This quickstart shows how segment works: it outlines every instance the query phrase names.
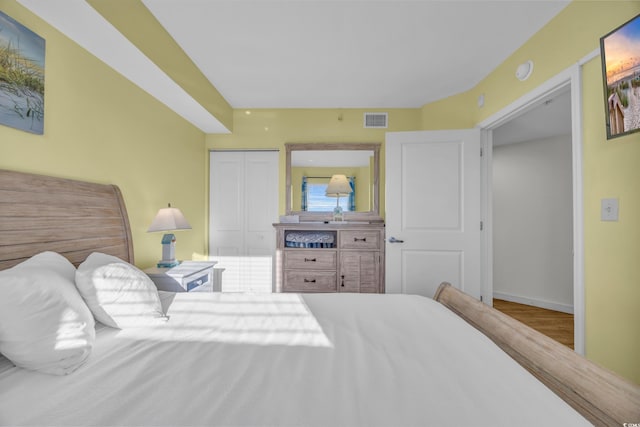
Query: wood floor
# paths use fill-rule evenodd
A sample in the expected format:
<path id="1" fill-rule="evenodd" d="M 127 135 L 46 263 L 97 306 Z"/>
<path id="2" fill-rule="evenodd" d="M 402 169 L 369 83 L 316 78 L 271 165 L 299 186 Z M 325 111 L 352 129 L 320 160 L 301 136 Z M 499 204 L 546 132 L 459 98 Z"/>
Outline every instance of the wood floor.
<path id="1" fill-rule="evenodd" d="M 494 308 L 514 318 L 540 332 L 573 349 L 574 349 L 574 315 L 545 309 L 501 300 L 494 299 L 493 304 Z"/>

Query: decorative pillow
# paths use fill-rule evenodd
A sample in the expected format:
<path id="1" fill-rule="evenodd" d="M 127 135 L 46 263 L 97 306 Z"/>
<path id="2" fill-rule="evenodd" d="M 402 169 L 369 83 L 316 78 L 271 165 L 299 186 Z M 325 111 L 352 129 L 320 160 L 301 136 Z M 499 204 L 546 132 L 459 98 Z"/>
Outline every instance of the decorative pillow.
<path id="1" fill-rule="evenodd" d="M 149 277 L 143 272 L 134 266 L 116 257 L 101 253 L 94 252 L 79 266 L 76 272 L 76 286 L 93 314 L 97 320 L 110 327 L 123 329 L 129 327 L 143 326 L 166 321 L 156 287 Z"/>
<path id="2" fill-rule="evenodd" d="M 63 375 L 71 373 L 84 363 L 90 354 L 95 338 L 95 323 L 92 315 L 74 285 L 75 267 L 62 255 L 52 252 L 43 252 L 9 269 L 0 272 L 0 352 L 17 366 L 50 374 Z"/>

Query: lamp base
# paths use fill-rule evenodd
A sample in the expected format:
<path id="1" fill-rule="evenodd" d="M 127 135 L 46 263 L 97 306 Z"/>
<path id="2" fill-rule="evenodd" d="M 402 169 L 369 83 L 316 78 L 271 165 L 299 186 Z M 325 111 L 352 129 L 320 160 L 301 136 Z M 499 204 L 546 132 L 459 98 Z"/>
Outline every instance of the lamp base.
<path id="1" fill-rule="evenodd" d="M 171 268 L 180 264 L 175 258 L 175 248 L 176 240 L 173 234 L 168 233 L 163 235 L 162 242 L 162 260 L 159 261 L 157 265 L 158 268 Z"/>
<path id="2" fill-rule="evenodd" d="M 170 261 L 172 260 L 161 260 L 157 263 L 157 267 L 160 268 L 170 268 L 178 266 L 180 263 L 180 262 L 176 260 Z"/>
<path id="3" fill-rule="evenodd" d="M 336 206 L 333 211 L 333 221 L 336 222 L 344 222 L 344 215 L 343 210 L 340 206 Z"/>

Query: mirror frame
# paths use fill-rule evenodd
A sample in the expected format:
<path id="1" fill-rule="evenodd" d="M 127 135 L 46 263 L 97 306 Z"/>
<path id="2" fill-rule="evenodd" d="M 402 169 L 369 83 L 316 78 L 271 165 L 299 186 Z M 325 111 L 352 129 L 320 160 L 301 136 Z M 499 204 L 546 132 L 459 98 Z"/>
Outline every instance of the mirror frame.
<path id="1" fill-rule="evenodd" d="M 372 185 L 373 201 L 373 205 L 371 210 L 367 211 L 345 212 L 344 217 L 345 221 L 365 221 L 376 222 L 383 221 L 379 213 L 380 187 L 379 183 L 380 177 L 380 143 L 286 143 L 286 189 L 285 193 L 286 203 L 286 215 L 298 215 L 301 222 L 319 221 L 323 222 L 332 220 L 332 212 L 318 212 L 296 211 L 292 210 L 292 192 L 291 155 L 292 151 L 333 150 L 364 150 L 373 151 L 374 155 L 373 168 L 373 181 Z"/>

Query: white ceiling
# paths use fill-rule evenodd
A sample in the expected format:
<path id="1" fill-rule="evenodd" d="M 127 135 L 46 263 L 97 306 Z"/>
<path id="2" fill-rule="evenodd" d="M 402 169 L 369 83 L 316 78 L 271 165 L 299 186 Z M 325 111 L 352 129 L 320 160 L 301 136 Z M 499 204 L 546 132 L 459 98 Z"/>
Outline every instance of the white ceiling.
<path id="1" fill-rule="evenodd" d="M 412 0 L 141 0 L 233 108 L 418 108 L 427 103 L 469 90 L 476 85 L 568 4 L 570 0 Z M 207 133 L 225 133 L 227 129 L 122 35 L 84 0 L 17 0 L 23 5 Z"/>
<path id="2" fill-rule="evenodd" d="M 475 86 L 570 2 L 557 0 L 517 1 L 455 0 L 444 1 L 360 0 L 215 0 L 142 0 L 146 6 L 232 106 L 239 108 L 417 108 L 427 103 L 465 91 Z"/>
<path id="3" fill-rule="evenodd" d="M 571 112 L 571 93 L 568 87 L 548 98 L 546 98 L 532 106 L 525 112 L 499 127 L 493 131 L 493 145 L 495 146 L 529 141 L 542 139 L 560 135 L 568 135 L 572 133 Z"/>

